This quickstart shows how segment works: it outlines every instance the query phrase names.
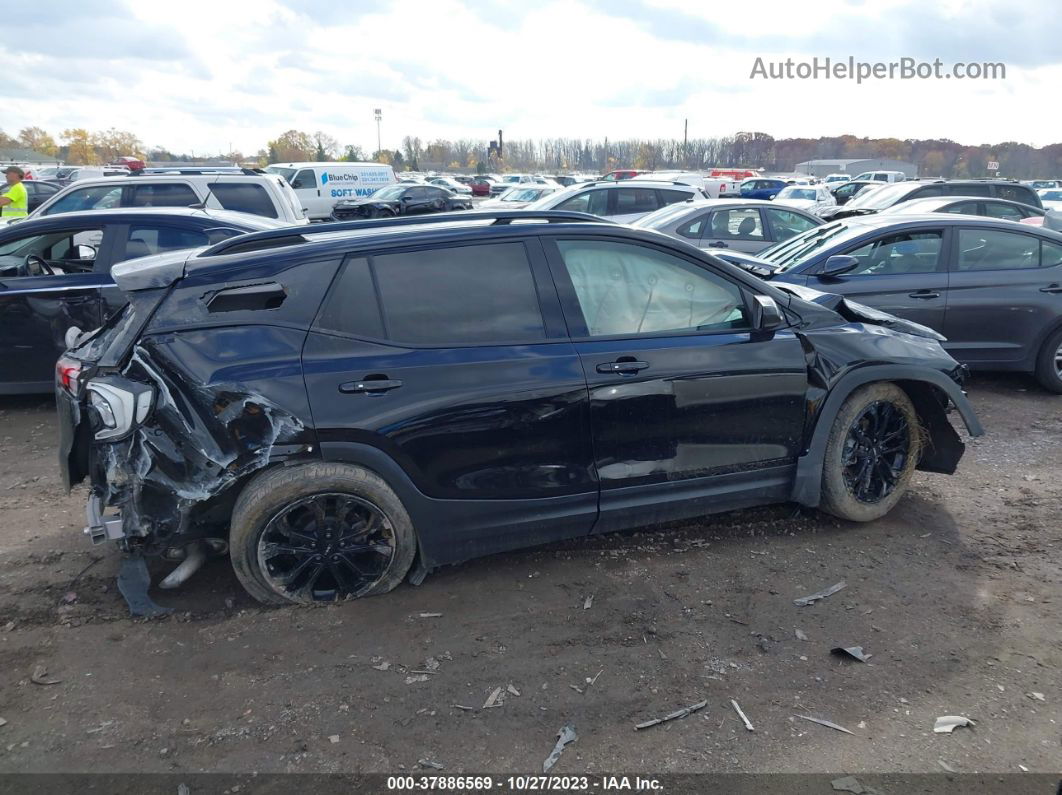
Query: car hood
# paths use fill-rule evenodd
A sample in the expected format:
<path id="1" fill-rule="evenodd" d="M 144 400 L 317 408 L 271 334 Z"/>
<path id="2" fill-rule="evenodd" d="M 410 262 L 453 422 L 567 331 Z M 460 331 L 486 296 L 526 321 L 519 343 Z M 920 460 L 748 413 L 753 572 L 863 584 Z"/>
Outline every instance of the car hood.
<path id="1" fill-rule="evenodd" d="M 850 321 L 882 326 L 895 331 L 935 340 L 939 342 L 947 341 L 945 337 L 928 327 L 878 310 L 850 300 L 839 294 L 824 292 L 800 285 L 772 281 L 773 286 L 790 293 L 801 300 L 823 306 L 836 312 Z"/>
<path id="2" fill-rule="evenodd" d="M 707 252 L 725 261 L 735 265 L 761 278 L 768 278 L 776 272 L 778 266 L 768 261 L 754 255 L 734 250 L 723 250 L 708 248 Z"/>
<path id="3" fill-rule="evenodd" d="M 349 199 L 342 199 L 335 204 L 349 207 L 352 206 L 361 206 L 373 204 L 389 204 L 396 203 L 392 200 L 374 199 L 371 195 L 366 197 L 364 197 Z"/>

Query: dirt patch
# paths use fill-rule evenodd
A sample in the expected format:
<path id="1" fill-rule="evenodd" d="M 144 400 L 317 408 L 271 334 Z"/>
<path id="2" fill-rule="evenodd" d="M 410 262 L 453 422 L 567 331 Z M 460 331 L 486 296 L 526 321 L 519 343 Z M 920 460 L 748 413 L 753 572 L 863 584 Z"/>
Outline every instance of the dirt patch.
<path id="1" fill-rule="evenodd" d="M 975 379 L 969 391 L 989 435 L 972 442 L 957 476 L 918 475 L 914 489 L 886 520 L 855 527 L 790 505 L 740 512 L 650 531 L 591 538 L 470 562 L 384 596 L 327 608 L 262 609 L 244 595 L 225 561 L 212 561 L 180 592 L 154 595 L 181 612 L 164 620 L 131 620 L 115 587 L 118 557 L 81 537 L 84 493 L 62 494 L 55 461 L 55 422 L 51 400 L 19 398 L 0 401 L 0 672 L 0 771 L 246 771 L 354 772 L 411 770 L 427 757 L 452 771 L 538 771 L 566 722 L 579 732 L 553 771 L 941 771 L 940 760 L 958 771 L 1059 771 L 1062 714 L 1060 554 L 1062 482 L 1062 398 L 1045 394 L 1024 377 Z M 707 699 L 705 709 L 637 733 L 634 725 Z M 977 725 L 948 735 L 932 733 L 936 716 L 968 715 Z M 846 588 L 806 608 L 792 601 L 843 580 Z M 836 646 L 861 645 L 871 657 L 865 664 L 829 655 Z M 851 736 L 796 717 L 826 718 L 854 732 Z M 30 676 L 39 665 L 57 685 L 36 685 Z M 737 701 L 756 729 L 747 731 L 729 702 Z"/>

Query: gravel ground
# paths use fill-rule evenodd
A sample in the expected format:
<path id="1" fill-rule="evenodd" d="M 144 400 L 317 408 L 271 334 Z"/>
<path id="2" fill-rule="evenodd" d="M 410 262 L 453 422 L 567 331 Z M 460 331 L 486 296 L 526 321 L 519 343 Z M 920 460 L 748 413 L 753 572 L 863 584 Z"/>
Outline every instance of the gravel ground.
<path id="1" fill-rule="evenodd" d="M 1045 394 L 1026 378 L 997 376 L 974 379 L 969 390 L 989 435 L 972 442 L 957 476 L 919 475 L 914 488 L 887 519 L 853 526 L 790 505 L 732 513 L 682 525 L 564 543 L 455 566 L 386 596 L 322 608 L 263 609 L 243 594 L 225 560 L 213 561 L 180 592 L 155 596 L 180 612 L 160 620 L 131 620 L 114 585 L 119 559 L 109 548 L 90 546 L 81 534 L 84 490 L 63 494 L 54 461 L 55 419 L 49 399 L 0 398 L 0 671 L 0 771 L 398 772 L 432 759 L 448 772 L 537 772 L 565 723 L 579 732 L 553 772 L 641 771 L 936 772 L 1056 772 L 1062 769 L 1062 592 L 1059 568 L 1062 448 L 1062 398 Z M 687 717 L 637 732 L 634 725 L 706 699 L 708 706 Z M 958 714 L 976 721 L 950 735 L 932 733 L 935 717 Z M 792 600 L 843 580 L 848 587 L 811 606 L 797 607 Z M 830 655 L 837 645 L 861 645 L 871 657 L 866 664 Z M 852 731 L 849 735 L 796 717 L 826 718 Z M 748 732 L 730 704 L 737 701 L 756 730 Z"/>

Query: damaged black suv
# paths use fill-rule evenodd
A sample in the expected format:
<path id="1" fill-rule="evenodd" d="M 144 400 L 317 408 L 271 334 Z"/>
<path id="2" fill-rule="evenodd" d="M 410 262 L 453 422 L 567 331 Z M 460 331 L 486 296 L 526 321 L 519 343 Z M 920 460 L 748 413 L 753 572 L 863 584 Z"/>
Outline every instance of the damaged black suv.
<path id="1" fill-rule="evenodd" d="M 962 370 L 928 328 L 802 286 L 769 284 L 680 241 L 575 213 L 511 211 L 340 223 L 246 234 L 202 250 L 135 260 L 115 267 L 114 278 L 130 299 L 127 309 L 68 351 L 57 366 L 61 467 L 67 485 L 90 478 L 87 533 L 134 556 L 183 560 L 162 584 L 179 585 L 209 553 L 229 553 L 239 581 L 265 603 L 325 601 L 387 592 L 408 575 L 415 583 L 434 567 L 508 549 L 773 502 L 791 501 L 860 522 L 880 517 L 898 502 L 916 469 L 952 474 L 965 448 L 946 415 L 955 406 L 973 436 L 982 431 L 960 387 Z"/>

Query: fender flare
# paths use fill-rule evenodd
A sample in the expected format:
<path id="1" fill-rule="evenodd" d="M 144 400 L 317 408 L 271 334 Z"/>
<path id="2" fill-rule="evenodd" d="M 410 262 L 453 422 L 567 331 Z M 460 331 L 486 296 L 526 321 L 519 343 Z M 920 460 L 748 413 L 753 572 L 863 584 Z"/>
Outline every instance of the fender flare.
<path id="1" fill-rule="evenodd" d="M 822 473 L 827 442 L 833 422 L 845 400 L 859 387 L 876 382 L 920 382 L 939 388 L 956 407 L 971 436 L 982 436 L 984 431 L 968 399 L 958 384 L 942 371 L 912 366 L 894 365 L 872 365 L 846 373 L 830 390 L 819 413 L 806 450 L 798 460 L 791 498 L 795 502 L 808 507 L 816 507 L 820 504 Z"/>

